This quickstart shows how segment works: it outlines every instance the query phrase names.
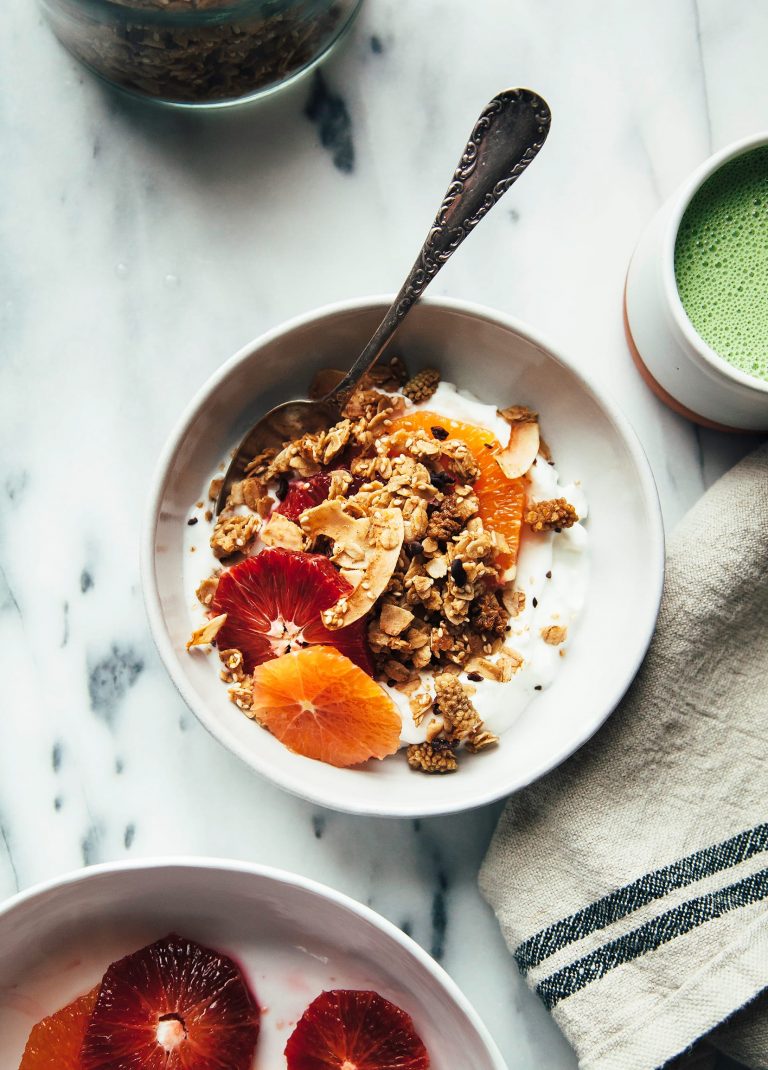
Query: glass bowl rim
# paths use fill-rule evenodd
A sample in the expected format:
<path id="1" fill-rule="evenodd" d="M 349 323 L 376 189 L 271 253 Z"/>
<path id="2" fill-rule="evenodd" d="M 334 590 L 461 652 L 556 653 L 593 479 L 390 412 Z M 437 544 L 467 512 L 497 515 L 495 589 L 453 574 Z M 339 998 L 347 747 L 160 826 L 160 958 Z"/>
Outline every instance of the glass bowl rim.
<path id="1" fill-rule="evenodd" d="M 331 8 L 339 4 L 341 0 L 223 0 L 216 7 L 185 10 L 174 8 L 145 7 L 133 0 L 43 0 L 46 6 L 55 9 L 70 8 L 81 9 L 96 18 L 123 21 L 129 19 L 166 27 L 173 25 L 187 26 L 230 22 L 237 18 L 250 17 L 261 14 L 267 9 L 267 14 L 280 15 L 289 13 L 291 8 L 302 6 L 319 9 L 311 14 L 318 14 L 320 8 Z M 352 3 L 350 12 L 358 5 Z"/>

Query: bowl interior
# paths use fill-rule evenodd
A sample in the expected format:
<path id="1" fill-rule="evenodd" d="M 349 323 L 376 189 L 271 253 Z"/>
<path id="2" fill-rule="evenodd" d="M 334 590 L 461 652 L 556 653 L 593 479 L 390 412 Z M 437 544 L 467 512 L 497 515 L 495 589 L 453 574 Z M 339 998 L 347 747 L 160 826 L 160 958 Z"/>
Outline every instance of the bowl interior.
<path id="1" fill-rule="evenodd" d="M 87 872 L 24 898 L 0 914 L 0 1065 L 17 1067 L 32 1024 L 96 984 L 111 961 L 173 931 L 233 955 L 244 968 L 265 1011 L 254 1070 L 271 1070 L 284 1065 L 283 1048 L 299 1015 L 323 989 L 343 987 L 373 989 L 409 1011 L 437 1069 L 455 1067 L 455 1051 L 462 1051 L 462 1066 L 470 1070 L 504 1070 L 504 1064 L 471 1010 L 439 968 L 413 945 L 368 911 L 359 912 L 341 897 L 283 875 L 223 864 L 151 864 Z"/>
<path id="2" fill-rule="evenodd" d="M 225 365 L 194 402 L 163 461 L 145 549 L 145 585 L 152 628 L 164 661 L 186 701 L 212 733 L 253 767 L 295 793 L 334 808 L 364 813 L 415 815 L 462 810 L 503 796 L 525 785 L 569 755 L 602 724 L 628 686 L 648 645 L 658 608 L 663 568 L 663 538 L 655 488 L 645 459 L 627 423 L 589 387 L 579 375 L 523 329 L 489 312 L 452 302 L 432 300 L 415 307 L 401 329 L 395 348 L 413 369 L 434 364 L 446 378 L 495 404 L 527 404 L 539 412 L 543 430 L 564 481 L 581 480 L 589 500 L 590 576 L 587 603 L 567 658 L 553 685 L 538 695 L 498 746 L 464 762 L 459 772 L 446 778 L 413 774 L 403 760 L 387 760 L 371 769 L 341 770 L 295 756 L 233 706 L 206 657 L 191 657 L 184 651 L 194 617 L 193 599 L 183 583 L 187 516 L 210 473 L 258 417 L 275 403 L 304 393 L 315 370 L 324 366 L 346 367 L 356 356 L 382 316 L 385 304 L 374 301 L 315 314 L 272 334 Z"/>

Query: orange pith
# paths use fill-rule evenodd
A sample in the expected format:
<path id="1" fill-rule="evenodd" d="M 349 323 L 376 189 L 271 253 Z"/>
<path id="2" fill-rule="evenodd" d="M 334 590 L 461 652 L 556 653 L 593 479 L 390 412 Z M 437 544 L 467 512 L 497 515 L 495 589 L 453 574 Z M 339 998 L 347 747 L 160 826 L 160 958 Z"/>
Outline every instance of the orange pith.
<path id="1" fill-rule="evenodd" d="M 285 745 L 296 753 L 340 767 L 359 764 L 373 757 L 383 758 L 397 751 L 402 724 L 397 708 L 385 691 L 362 670 L 335 648 L 317 645 L 284 655 L 257 666 L 253 674 L 253 715 Z"/>
<path id="2" fill-rule="evenodd" d="M 70 1003 L 54 1014 L 43 1019 L 31 1029 L 19 1070 L 80 1070 L 80 1053 L 88 1024 L 98 993 L 98 985 L 92 991 Z"/>
<path id="3" fill-rule="evenodd" d="M 473 485 L 480 504 L 479 512 L 486 526 L 503 535 L 509 546 L 509 553 L 500 554 L 498 559 L 503 568 L 511 568 L 517 557 L 526 493 L 526 478 L 508 479 L 494 458 L 503 446 L 492 432 L 482 427 L 443 417 L 429 410 L 416 410 L 393 421 L 391 430 L 423 431 L 431 435 L 431 428 L 439 426 L 448 431 L 449 436 L 464 441 L 471 451 L 480 469 L 480 474 Z"/>

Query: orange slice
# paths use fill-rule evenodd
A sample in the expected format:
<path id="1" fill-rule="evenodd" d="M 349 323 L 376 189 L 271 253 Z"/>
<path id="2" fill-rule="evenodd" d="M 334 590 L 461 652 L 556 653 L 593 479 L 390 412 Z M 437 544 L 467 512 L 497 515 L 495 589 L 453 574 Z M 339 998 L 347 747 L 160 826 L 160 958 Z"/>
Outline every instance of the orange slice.
<path id="1" fill-rule="evenodd" d="M 372 758 L 383 758 L 398 751 L 402 723 L 397 707 L 382 688 L 348 658 L 333 647 L 314 645 L 265 662 L 255 668 L 253 675 L 253 716 L 286 746 L 296 753 L 339 767 L 355 765 Z"/>
<path id="2" fill-rule="evenodd" d="M 519 548 L 520 534 L 526 495 L 526 481 L 524 477 L 509 479 L 503 472 L 494 457 L 503 446 L 492 432 L 482 427 L 443 417 L 429 410 L 416 410 L 393 421 L 391 430 L 424 431 L 431 434 L 432 427 L 443 427 L 450 436 L 464 441 L 471 451 L 480 469 L 480 474 L 473 485 L 480 504 L 480 515 L 486 525 L 504 536 L 509 546 L 509 553 L 500 554 L 498 559 L 503 568 L 509 568 L 515 563 Z"/>
<path id="3" fill-rule="evenodd" d="M 55 1013 L 43 1019 L 33 1027 L 30 1033 L 19 1070 L 81 1070 L 80 1054 L 86 1031 L 99 991 L 98 985 L 92 991 L 70 1003 Z"/>

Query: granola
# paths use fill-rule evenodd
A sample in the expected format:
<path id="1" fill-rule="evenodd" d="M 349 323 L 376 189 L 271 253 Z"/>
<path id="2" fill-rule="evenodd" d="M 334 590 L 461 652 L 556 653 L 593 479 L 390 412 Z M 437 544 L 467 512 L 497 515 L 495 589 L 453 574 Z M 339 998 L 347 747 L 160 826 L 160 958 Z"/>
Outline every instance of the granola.
<path id="1" fill-rule="evenodd" d="M 402 388 L 403 395 L 415 403 L 423 402 L 429 399 L 434 393 L 440 381 L 440 373 L 435 369 L 424 369 L 408 380 Z"/>
<path id="2" fill-rule="evenodd" d="M 212 604 L 218 585 L 218 576 L 209 576 L 202 580 L 198 586 L 195 593 L 198 600 L 203 606 L 208 607 Z"/>
<path id="3" fill-rule="evenodd" d="M 458 742 L 478 733 L 482 726 L 482 721 L 471 701 L 466 689 L 455 675 L 444 673 L 435 677 L 434 683 L 436 694 L 434 709 L 443 719 L 443 732 L 446 739 Z"/>
<path id="4" fill-rule="evenodd" d="M 551 625 L 541 629 L 540 634 L 546 644 L 557 646 L 563 643 L 567 636 L 567 627 L 555 625 Z"/>
<path id="5" fill-rule="evenodd" d="M 549 531 L 558 532 L 575 524 L 579 519 L 575 509 L 565 498 L 557 498 L 532 503 L 525 515 L 525 520 L 534 532 Z"/>
<path id="6" fill-rule="evenodd" d="M 407 760 L 410 768 L 430 774 L 444 774 L 456 771 L 458 766 L 454 745 L 446 740 L 437 739 L 432 742 L 426 741 L 424 743 L 407 746 Z"/>
<path id="7" fill-rule="evenodd" d="M 537 413 L 523 404 L 496 410 L 461 396 L 430 368 L 409 379 L 403 362 L 393 357 L 346 396 L 338 419 L 323 430 L 286 442 L 253 458 L 215 523 L 210 537 L 211 553 L 222 563 L 200 581 L 195 595 L 210 619 L 196 634 L 195 644 L 203 644 L 220 615 L 222 582 L 236 563 L 275 551 L 323 562 L 323 569 L 338 578 L 338 595 L 316 612 L 312 627 L 285 617 L 266 619 L 262 654 L 255 660 L 224 625 L 220 669 L 232 701 L 247 715 L 264 724 L 253 705 L 254 665 L 319 642 L 334 644 L 356 629 L 364 644 L 371 673 L 399 709 L 407 764 L 426 774 L 459 770 L 466 754 L 480 754 L 499 743 L 500 734 L 526 701 L 550 682 L 552 661 L 536 650 L 564 655 L 575 613 L 551 584 L 567 585 L 584 538 L 578 516 L 586 510 L 578 488 L 561 488 L 540 433 Z M 342 373 L 329 369 L 317 375 L 312 395 L 321 397 L 340 381 Z M 507 485 L 523 489 L 508 503 L 497 498 Z M 565 540 L 572 553 L 559 562 L 556 539 Z"/>
<path id="8" fill-rule="evenodd" d="M 238 552 L 243 553 L 261 528 L 261 521 L 259 515 L 234 515 L 222 514 L 216 524 L 210 539 L 210 544 L 215 556 L 220 559 L 227 558 Z"/>

